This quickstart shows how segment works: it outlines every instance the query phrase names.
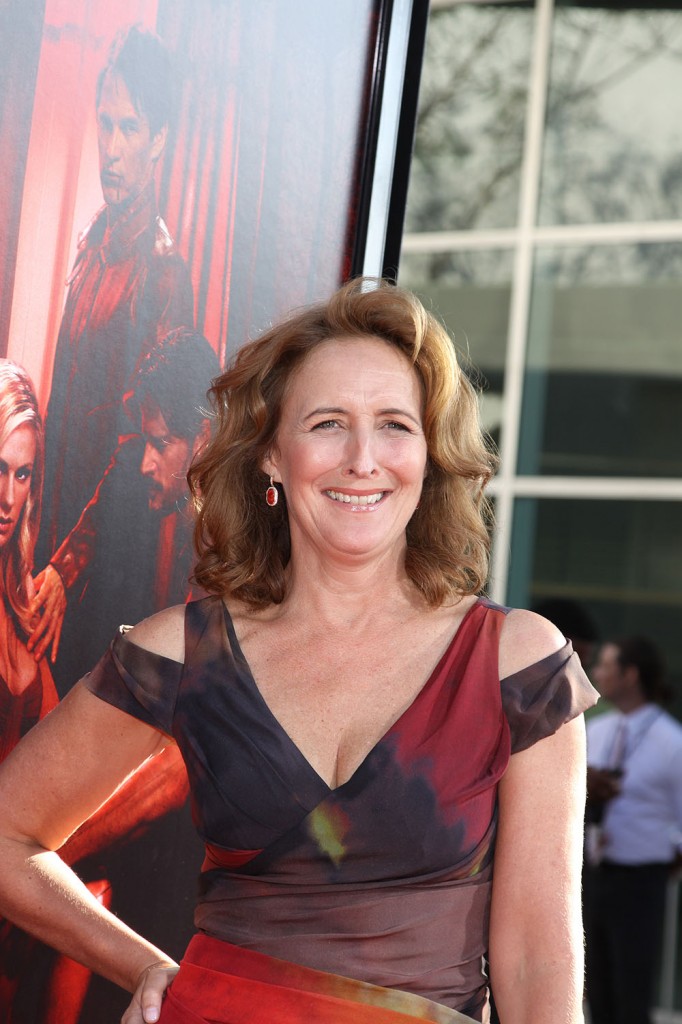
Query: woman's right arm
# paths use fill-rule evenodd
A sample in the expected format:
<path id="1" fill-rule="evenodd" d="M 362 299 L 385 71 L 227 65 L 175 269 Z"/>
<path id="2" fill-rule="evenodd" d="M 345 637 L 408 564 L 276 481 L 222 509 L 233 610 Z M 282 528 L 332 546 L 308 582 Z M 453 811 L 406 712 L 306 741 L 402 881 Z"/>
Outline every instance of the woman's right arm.
<path id="1" fill-rule="evenodd" d="M 0 913 L 17 925 L 133 993 L 138 1004 L 144 987 L 149 1005 L 160 1006 L 160 993 L 170 979 L 149 967 L 160 962 L 175 970 L 174 962 L 105 909 L 62 861 L 56 851 L 141 763 L 162 749 L 167 741 L 161 733 L 104 702 L 79 683 L 44 720 L 32 729 L 0 767 Z M 132 1007 L 123 1019 L 131 1023 L 144 1018 L 140 1006 L 139 1013 Z M 153 1012 L 143 1019 L 157 1019 Z"/>

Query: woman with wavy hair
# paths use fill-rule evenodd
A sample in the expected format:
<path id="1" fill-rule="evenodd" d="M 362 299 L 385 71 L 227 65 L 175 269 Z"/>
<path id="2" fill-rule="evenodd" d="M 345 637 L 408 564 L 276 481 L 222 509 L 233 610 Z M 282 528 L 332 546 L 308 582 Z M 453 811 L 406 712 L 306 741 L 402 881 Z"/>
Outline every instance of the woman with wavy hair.
<path id="1" fill-rule="evenodd" d="M 355 280 L 319 305 L 295 313 L 241 350 L 212 388 L 215 430 L 189 471 L 196 509 L 197 581 L 210 596 L 154 616 L 115 639 L 109 652 L 0 770 L 0 910 L 134 993 L 124 1023 L 210 1021 L 225 1024 L 404 1024 L 418 1020 L 449 1024 L 488 1020 L 491 983 L 502 1024 L 577 1024 L 581 1017 L 580 869 L 585 766 L 582 712 L 595 698 L 569 643 L 539 615 L 498 606 L 483 596 L 488 560 L 488 513 L 483 491 L 495 465 L 479 428 L 476 395 L 460 368 L 449 336 L 412 294 L 386 284 Z M 193 937 L 180 967 L 93 902 L 53 852 L 140 762 L 171 742 L 177 742 L 187 766 L 197 827 L 206 846 Z M 47 792 L 32 767 L 47 760 L 53 766 Z"/>
<path id="2" fill-rule="evenodd" d="M 26 732 L 57 703 L 57 696 L 47 663 L 42 659 L 38 664 L 26 647 L 30 635 L 30 603 L 33 596 L 31 569 L 40 516 L 43 460 L 43 428 L 31 382 L 22 368 L 6 359 L 0 359 L 0 703 L 0 759 L 4 758 Z"/>

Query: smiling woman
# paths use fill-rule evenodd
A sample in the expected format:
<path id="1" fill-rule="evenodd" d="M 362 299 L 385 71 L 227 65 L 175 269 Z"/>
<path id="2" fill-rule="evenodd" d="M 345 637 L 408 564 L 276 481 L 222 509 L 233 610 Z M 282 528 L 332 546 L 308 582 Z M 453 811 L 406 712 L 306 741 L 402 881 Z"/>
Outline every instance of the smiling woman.
<path id="1" fill-rule="evenodd" d="M 273 447 L 262 466 L 281 485 L 286 501 L 292 549 L 292 564 L 298 572 L 323 572 L 326 560 L 346 562 L 378 555 L 403 562 L 407 525 L 418 504 L 426 469 L 427 448 L 422 425 L 422 397 L 418 377 L 406 356 L 379 338 L 331 339 L 312 351 L 297 372 L 287 390 Z"/>
<path id="2" fill-rule="evenodd" d="M 300 414 L 309 417 L 302 430 L 330 431 L 335 439 L 345 434 L 339 402 L 342 387 L 356 405 L 366 403 L 382 432 L 391 439 L 388 448 L 423 448 L 426 459 L 408 518 L 402 523 L 406 538 L 405 568 L 410 579 L 433 605 L 482 589 L 487 575 L 489 541 L 486 520 L 490 513 L 482 491 L 497 465 L 479 428 L 477 396 L 457 362 L 454 346 L 444 329 L 410 293 L 386 285 L 372 291 L 356 281 L 340 291 L 326 305 L 297 312 L 239 352 L 232 368 L 216 382 L 213 392 L 219 424 L 213 442 L 190 472 L 201 498 L 197 527 L 198 549 L 203 550 L 203 536 L 213 538 L 196 572 L 199 582 L 211 590 L 238 587 L 239 598 L 257 605 L 282 601 L 290 555 L 290 529 L 287 488 L 274 516 L 261 501 L 280 429 L 297 432 L 289 420 Z M 315 400 L 304 391 L 314 378 Z M 306 408 L 294 411 L 295 396 Z M 371 365 L 364 366 L 364 356 L 371 356 Z"/>
<path id="3" fill-rule="evenodd" d="M 580 865 L 585 766 L 581 714 L 595 696 L 569 644 L 544 618 L 496 606 L 481 595 L 489 556 L 483 488 L 495 465 L 479 429 L 476 395 L 459 369 L 449 336 L 412 295 L 387 284 L 354 280 L 321 305 L 297 312 L 245 347 L 213 385 L 214 431 L 188 473 L 196 508 L 197 580 L 211 596 L 159 613 L 116 638 L 107 654 L 0 772 L 0 910 L 134 992 L 123 1024 L 200 1020 L 223 1024 L 298 1024 L 302 1019 L 337 1024 L 461 1024 L 489 1021 L 488 967 L 502 1024 L 577 1024 L 581 1019 Z M 187 765 L 196 823 L 206 848 L 195 920 L 198 930 L 179 967 L 93 902 L 51 853 L 140 761 L 174 739 Z M 29 766 L 48 759 L 53 769 L 47 795 Z"/>

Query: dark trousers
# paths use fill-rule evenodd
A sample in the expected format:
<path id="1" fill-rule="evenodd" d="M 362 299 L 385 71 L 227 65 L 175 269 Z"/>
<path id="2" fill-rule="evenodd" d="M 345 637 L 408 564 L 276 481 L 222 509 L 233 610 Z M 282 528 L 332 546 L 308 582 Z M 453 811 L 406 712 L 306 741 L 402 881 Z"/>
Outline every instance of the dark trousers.
<path id="1" fill-rule="evenodd" d="M 586 990 L 592 1024 L 651 1024 L 650 1012 L 656 996 L 665 905 L 666 884 L 670 865 L 658 864 L 627 866 L 605 863 L 586 870 L 584 880 L 584 898 L 586 945 Z"/>

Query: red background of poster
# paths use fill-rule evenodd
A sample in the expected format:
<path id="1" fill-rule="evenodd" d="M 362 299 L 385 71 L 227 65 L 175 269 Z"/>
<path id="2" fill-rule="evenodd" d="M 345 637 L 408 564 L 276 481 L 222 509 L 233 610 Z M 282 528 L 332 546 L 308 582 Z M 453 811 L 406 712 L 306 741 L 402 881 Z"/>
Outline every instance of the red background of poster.
<path id="1" fill-rule="evenodd" d="M 371 81 L 376 5 L 367 0 L 326 5 L 306 0 L 291 5 L 277 0 L 122 0 L 114 5 L 98 0 L 46 0 L 39 47 L 36 38 L 36 20 L 18 10 L 18 42 L 22 80 L 30 82 L 35 64 L 35 94 L 18 100 L 9 90 L 3 92 L 2 137 L 21 136 L 27 117 L 31 125 L 22 181 L 3 176 L 11 191 L 2 197 L 8 211 L 19 209 L 18 230 L 2 241 L 5 277 L 12 271 L 11 312 L 3 305 L 0 351 L 25 366 L 35 383 L 43 409 L 49 392 L 51 361 L 64 299 L 64 284 L 73 262 L 78 236 L 102 202 L 99 183 L 94 102 L 95 82 L 113 36 L 120 27 L 137 22 L 157 31 L 178 54 L 183 79 L 178 130 L 167 146 L 159 172 L 159 208 L 192 272 L 198 326 L 222 358 L 283 310 L 328 293 L 342 278 L 348 264 L 363 122 Z M 20 137 L 3 157 L 15 170 L 22 161 Z"/>

